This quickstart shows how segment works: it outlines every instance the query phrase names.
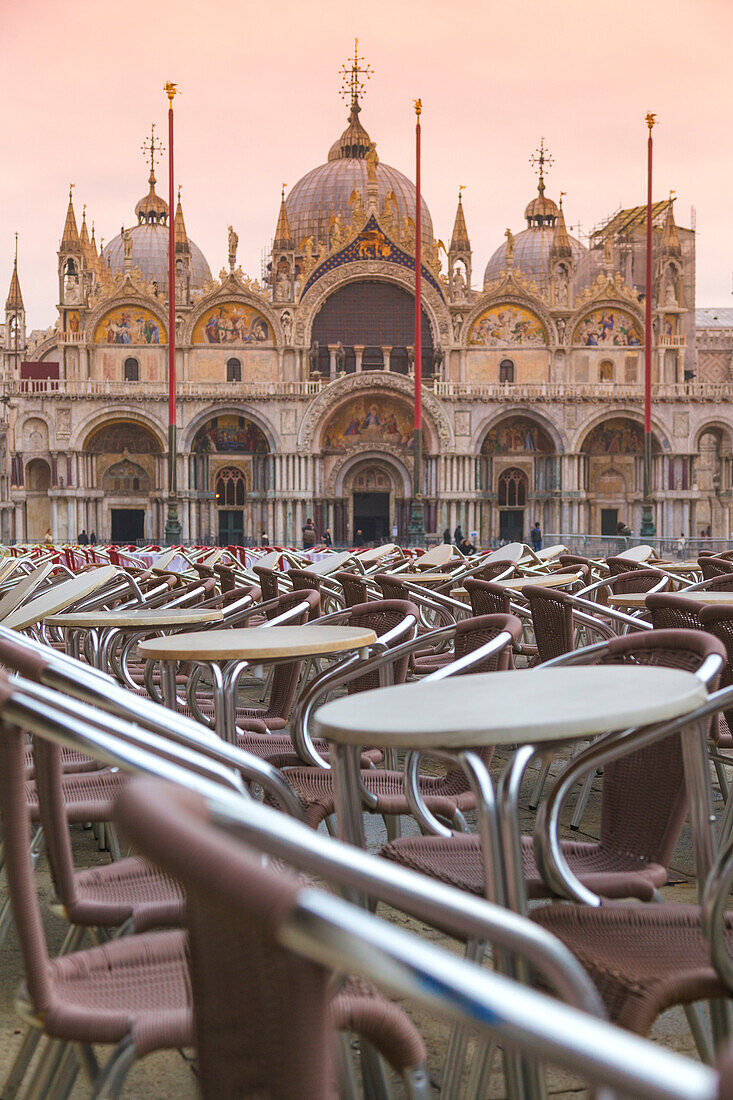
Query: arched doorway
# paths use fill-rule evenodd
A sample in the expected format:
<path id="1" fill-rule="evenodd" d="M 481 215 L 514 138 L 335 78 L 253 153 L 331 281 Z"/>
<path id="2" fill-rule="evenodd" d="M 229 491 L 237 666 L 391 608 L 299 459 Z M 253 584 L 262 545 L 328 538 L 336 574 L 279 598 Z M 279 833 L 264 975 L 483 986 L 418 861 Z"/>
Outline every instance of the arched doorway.
<path id="1" fill-rule="evenodd" d="M 636 531 L 640 519 L 639 512 L 643 490 L 643 462 L 644 440 L 642 425 L 626 417 L 612 417 L 596 425 L 585 438 L 581 450 L 584 456 L 582 489 L 586 491 L 589 510 L 589 533 L 611 536 L 617 534 L 620 525 L 627 525 Z M 656 436 L 652 435 L 652 452 L 657 455 L 660 449 Z M 655 472 L 653 467 L 652 492 L 658 487 L 654 484 Z"/>
<path id="2" fill-rule="evenodd" d="M 225 466 L 216 473 L 215 498 L 218 516 L 218 538 L 220 546 L 242 545 L 244 538 L 244 510 L 246 498 L 246 479 L 243 471 L 236 466 Z"/>
<path id="3" fill-rule="evenodd" d="M 398 512 L 403 496 L 403 488 L 390 464 L 369 456 L 353 468 L 345 477 L 343 483 L 343 498 L 348 510 L 348 525 L 353 543 L 361 545 L 376 544 L 389 541 L 393 525 L 398 522 Z"/>
<path id="4" fill-rule="evenodd" d="M 91 499 L 86 506 L 86 520 L 79 523 L 89 531 L 95 531 L 102 542 L 108 538 L 117 543 L 134 543 L 145 538 L 146 528 L 149 536 L 161 526 L 152 512 L 153 502 L 151 498 L 163 479 L 163 453 L 159 440 L 149 428 L 137 422 L 117 420 L 105 423 L 93 431 L 88 438 L 84 449 L 91 458 L 89 487 L 102 489 L 105 497 L 100 501 Z"/>
<path id="5" fill-rule="evenodd" d="M 328 349 L 342 343 L 345 354 L 343 369 L 349 374 L 359 367 L 363 370 L 379 370 L 388 368 L 385 359 L 389 356 L 389 370 L 404 374 L 408 373 L 408 349 L 414 345 L 414 324 L 415 304 L 414 295 L 397 285 L 376 280 L 359 280 L 337 290 L 324 302 L 312 325 L 311 344 L 317 343 L 319 351 L 318 371 L 326 375 L 330 374 L 331 357 Z M 427 314 L 422 310 L 422 363 L 424 376 L 433 374 L 433 338 Z"/>
<path id="6" fill-rule="evenodd" d="M 51 483 L 51 470 L 48 462 L 42 459 L 33 459 L 27 463 L 25 470 L 26 500 L 26 537 L 31 541 L 42 541 L 51 524 L 51 505 L 48 493 Z"/>
<path id="7" fill-rule="evenodd" d="M 560 487 L 560 457 L 555 444 L 547 431 L 535 421 L 524 415 L 513 415 L 490 428 L 483 440 L 478 465 L 479 488 L 496 501 L 499 510 L 491 512 L 489 525 L 482 523 L 482 536 L 511 541 L 525 541 L 532 522 L 538 519 L 543 529 L 552 521 L 553 496 Z M 526 513 L 531 504 L 536 513 L 528 517 Z"/>
<path id="8" fill-rule="evenodd" d="M 500 540 L 512 542 L 526 542 L 525 510 L 528 496 L 528 478 L 525 472 L 516 467 L 507 467 L 501 473 L 498 480 L 499 534 Z"/>

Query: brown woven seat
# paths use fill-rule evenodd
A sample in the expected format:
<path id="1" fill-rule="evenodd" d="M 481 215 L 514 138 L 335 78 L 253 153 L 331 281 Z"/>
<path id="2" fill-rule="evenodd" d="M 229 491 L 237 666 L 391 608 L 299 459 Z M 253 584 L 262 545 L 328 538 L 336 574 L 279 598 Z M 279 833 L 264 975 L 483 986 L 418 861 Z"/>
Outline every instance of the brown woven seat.
<path id="1" fill-rule="evenodd" d="M 668 866 L 684 823 L 687 804 L 679 733 L 608 764 L 604 772 L 599 843 L 559 842 L 572 871 L 594 892 L 609 898 L 636 897 L 646 902 L 652 899 L 655 889 L 666 883 Z M 478 838 L 472 836 L 445 838 L 424 836 L 398 839 L 382 850 L 386 857 L 471 892 L 483 892 L 483 875 Z M 595 659 L 598 664 L 627 664 L 669 667 L 695 672 L 710 654 L 724 655 L 724 648 L 703 632 L 665 630 L 632 634 L 611 640 Z M 535 865 L 532 837 L 522 837 L 522 859 L 529 897 L 550 896 Z"/>
<path id="2" fill-rule="evenodd" d="M 574 630 L 573 609 L 565 594 L 559 591 L 531 585 L 524 588 L 523 593 L 530 606 L 539 661 L 545 662 L 569 652 L 574 648 Z"/>
<path id="3" fill-rule="evenodd" d="M 411 598 L 409 589 L 406 583 L 394 577 L 379 573 L 375 575 L 374 580 L 380 589 L 383 595 L 385 600 L 408 600 Z"/>
<path id="4" fill-rule="evenodd" d="M 188 899 L 186 919 L 191 939 L 191 971 L 201 1092 L 204 1099 L 265 1096 L 270 1100 L 288 1100 L 296 1096 L 322 1100 L 332 1097 L 332 1027 L 359 1031 L 400 1071 L 423 1065 L 426 1055 L 423 1041 L 405 1014 L 364 982 L 351 980 L 329 1004 L 329 971 L 284 949 L 276 939 L 279 928 L 297 904 L 302 885 L 294 876 L 263 867 L 256 854 L 207 824 L 204 804 L 197 797 L 164 784 L 141 780 L 134 782 L 118 804 L 119 820 L 138 847 L 182 882 Z"/>
<path id="5" fill-rule="evenodd" d="M 123 773 L 104 768 L 96 771 L 76 774 L 65 774 L 62 779 L 62 790 L 68 823 L 104 822 L 111 820 L 114 799 L 127 779 Z M 35 780 L 26 780 L 25 785 L 26 804 L 33 823 L 40 822 L 38 793 Z"/>
<path id="6" fill-rule="evenodd" d="M 501 586 L 493 584 L 487 579 L 476 579 L 470 578 L 462 583 L 469 595 L 473 616 L 492 614 L 511 614 L 511 600 L 509 591 Z"/>
<path id="7" fill-rule="evenodd" d="M 606 1005 L 612 1022 L 645 1036 L 659 1014 L 674 1005 L 693 1003 L 697 1000 L 728 997 L 730 993 L 711 964 L 709 951 L 702 937 L 699 907 L 682 905 L 624 906 L 611 905 L 595 908 L 571 905 L 553 905 L 532 911 L 532 919 L 563 941 L 578 958 L 594 981 Z M 733 948 L 733 913 L 726 918 L 726 937 L 729 949 Z"/>
<path id="8" fill-rule="evenodd" d="M 719 578 L 728 578 L 727 582 L 723 582 L 723 590 L 733 590 L 733 562 L 725 558 L 712 555 L 706 556 L 698 557 L 698 563 L 701 569 L 703 580 L 707 581 Z"/>
<path id="9" fill-rule="evenodd" d="M 262 595 L 265 602 L 273 600 L 280 595 L 279 579 L 282 574 L 277 571 L 263 566 L 255 565 L 253 571 L 259 579 Z M 275 613 L 267 611 L 268 618 L 273 618 Z"/>
<path id="10" fill-rule="evenodd" d="M 40 799 L 40 815 L 57 898 L 67 920 L 72 924 L 96 927 L 118 927 L 129 921 L 134 931 L 139 932 L 149 928 L 180 924 L 183 912 L 183 897 L 178 885 L 151 865 L 137 858 L 122 859 L 106 865 L 77 872 L 74 868 L 68 824 L 68 811 L 64 802 L 63 777 L 59 747 L 40 739 L 36 739 L 37 788 Z"/>

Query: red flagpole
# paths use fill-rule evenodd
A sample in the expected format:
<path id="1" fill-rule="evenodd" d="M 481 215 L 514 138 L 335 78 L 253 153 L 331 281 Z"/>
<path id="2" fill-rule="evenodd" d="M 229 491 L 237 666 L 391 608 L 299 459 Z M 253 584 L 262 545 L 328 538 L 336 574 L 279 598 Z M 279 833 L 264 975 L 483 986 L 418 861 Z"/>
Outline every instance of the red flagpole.
<path id="1" fill-rule="evenodd" d="M 641 529 L 641 536 L 652 537 L 656 533 L 652 515 L 651 489 L 652 473 L 651 422 L 651 392 L 653 339 L 652 316 L 652 277 L 653 255 L 652 212 L 652 187 L 653 145 L 652 130 L 656 121 L 656 114 L 648 113 L 645 118 L 648 128 L 647 163 L 646 271 L 645 290 L 645 333 L 644 418 L 644 462 L 643 505 Z"/>
<path id="2" fill-rule="evenodd" d="M 415 198 L 415 304 L 414 327 L 414 448 L 413 489 L 410 511 L 408 542 L 414 546 L 425 546 L 425 530 L 422 494 L 422 414 L 421 404 L 422 372 L 421 245 L 421 135 L 420 116 L 422 108 L 421 100 L 417 98 L 414 102 L 416 117 L 416 175 Z"/>
<path id="3" fill-rule="evenodd" d="M 421 102 L 418 98 L 415 102 L 416 122 L 416 183 L 415 244 L 415 301 L 414 346 L 415 369 L 414 428 L 417 433 L 421 430 L 422 340 L 421 291 L 421 127 L 420 122 Z"/>
<path id="4" fill-rule="evenodd" d="M 165 86 L 164 90 L 169 100 L 168 123 L 169 159 L 169 190 L 168 215 L 169 219 L 168 264 L 168 362 L 169 414 L 168 496 L 165 532 L 165 542 L 169 545 L 179 543 L 181 534 L 181 526 L 178 519 L 177 490 L 176 385 L 176 348 L 175 335 L 176 331 L 175 296 L 175 218 L 174 167 L 174 123 L 173 100 L 177 90 L 176 84 L 169 81 Z"/>

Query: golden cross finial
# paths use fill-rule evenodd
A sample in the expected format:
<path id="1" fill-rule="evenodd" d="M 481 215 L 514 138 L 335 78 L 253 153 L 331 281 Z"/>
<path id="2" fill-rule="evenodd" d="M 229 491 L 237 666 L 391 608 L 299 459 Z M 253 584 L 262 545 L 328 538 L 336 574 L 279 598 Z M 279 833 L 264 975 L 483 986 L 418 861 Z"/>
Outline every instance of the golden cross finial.
<path id="1" fill-rule="evenodd" d="M 164 86 L 164 90 L 169 100 L 169 108 L 172 109 L 173 104 L 173 100 L 176 94 L 182 94 L 178 91 L 176 82 L 167 81 Z"/>
<path id="2" fill-rule="evenodd" d="M 142 145 L 141 149 L 146 159 L 149 157 L 150 163 L 150 172 L 154 175 L 155 160 L 160 161 L 164 148 L 161 141 L 155 135 L 155 123 L 151 123 L 151 130 L 150 139 L 145 141 Z"/>
<path id="3" fill-rule="evenodd" d="M 358 54 L 358 38 L 354 39 L 354 55 L 349 61 L 343 64 L 339 70 L 342 81 L 342 87 L 340 92 L 341 98 L 350 98 L 353 103 L 357 101 L 359 96 L 364 93 L 366 84 L 373 73 L 373 69 L 365 60 L 363 56 Z"/>
<path id="4" fill-rule="evenodd" d="M 650 135 L 652 129 L 656 124 L 657 117 L 656 113 L 648 112 L 645 117 L 645 120 L 649 129 Z"/>
<path id="5" fill-rule="evenodd" d="M 540 146 L 529 159 L 530 164 L 536 169 L 539 178 L 538 182 L 540 191 L 544 190 L 544 172 L 553 166 L 554 160 L 547 150 L 544 144 L 544 137 L 541 137 Z"/>
<path id="6" fill-rule="evenodd" d="M 71 203 L 72 199 L 72 195 L 73 189 L 75 187 L 75 183 L 70 183 L 69 188 L 69 200 Z"/>
<path id="7" fill-rule="evenodd" d="M 178 183 L 178 188 L 177 201 L 180 206 L 181 198 L 181 191 L 182 185 Z"/>
<path id="8" fill-rule="evenodd" d="M 565 191 L 561 191 L 559 197 L 559 204 L 560 208 L 562 208 L 563 202 L 562 203 L 563 197 L 567 194 Z"/>
<path id="9" fill-rule="evenodd" d="M 285 194 L 286 182 L 282 182 L 281 196 L 281 200 L 284 201 Z"/>
<path id="10" fill-rule="evenodd" d="M 419 120 L 421 114 L 422 108 L 422 103 L 420 98 L 413 100 L 415 112 Z"/>
<path id="11" fill-rule="evenodd" d="M 82 215 L 83 219 L 84 220 L 85 220 L 86 204 L 85 202 L 83 205 Z"/>
<path id="12" fill-rule="evenodd" d="M 461 200 L 462 196 L 462 191 L 466 189 L 466 185 L 459 185 L 459 201 Z"/>

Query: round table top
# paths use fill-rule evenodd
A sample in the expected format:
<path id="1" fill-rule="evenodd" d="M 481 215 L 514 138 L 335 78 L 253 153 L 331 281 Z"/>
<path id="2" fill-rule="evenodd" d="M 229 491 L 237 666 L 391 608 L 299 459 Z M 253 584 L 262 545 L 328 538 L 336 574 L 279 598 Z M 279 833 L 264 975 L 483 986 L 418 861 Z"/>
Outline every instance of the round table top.
<path id="1" fill-rule="evenodd" d="M 675 596 L 688 599 L 703 604 L 710 604 L 733 605 L 733 592 L 721 591 L 714 591 L 695 590 L 691 591 L 684 589 L 674 593 Z"/>
<path id="2" fill-rule="evenodd" d="M 659 563 L 659 568 L 669 572 L 701 572 L 701 567 L 697 561 L 674 561 Z"/>
<path id="3" fill-rule="evenodd" d="M 562 544 L 556 544 L 537 551 L 537 557 L 543 560 L 543 561 L 552 560 L 562 554 L 568 552 L 567 547 Z"/>
<path id="4" fill-rule="evenodd" d="M 294 658 L 343 652 L 368 647 L 376 641 L 377 637 L 374 631 L 355 627 L 303 625 L 297 626 L 262 627 L 208 631 L 190 634 L 180 634 L 143 641 L 137 648 L 141 657 L 162 660 L 188 660 L 211 661 L 239 659 L 260 663 L 289 657 Z"/>
<path id="5" fill-rule="evenodd" d="M 449 584 L 452 576 L 448 573 L 426 573 L 385 573 L 384 575 L 395 580 L 407 581 L 413 584 L 424 585 L 430 585 L 444 583 Z"/>
<path id="6" fill-rule="evenodd" d="M 538 743 L 578 739 L 610 730 L 641 726 L 681 716 L 699 707 L 708 697 L 703 683 L 689 672 L 656 667 L 594 666 L 485 673 L 437 681 L 388 687 L 337 699 L 322 706 L 314 716 L 314 733 L 337 743 L 422 748 L 454 748 L 493 744 Z"/>
<path id="7" fill-rule="evenodd" d="M 163 552 L 152 562 L 151 568 L 154 570 L 166 570 L 175 557 L 178 556 L 178 550 L 174 548 Z"/>
<path id="8" fill-rule="evenodd" d="M 252 567 L 259 566 L 270 569 L 274 569 L 277 568 L 280 558 L 280 551 L 272 551 L 252 561 Z"/>
<path id="9" fill-rule="evenodd" d="M 653 547 L 644 544 L 636 546 L 629 547 L 614 556 L 638 562 L 650 560 L 654 553 Z"/>
<path id="10" fill-rule="evenodd" d="M 447 564 L 453 559 L 454 549 L 452 545 L 446 543 L 442 543 L 433 547 L 429 550 L 416 561 L 417 569 L 438 568 Z"/>
<path id="11" fill-rule="evenodd" d="M 505 560 L 509 562 L 516 563 L 524 556 L 525 550 L 524 544 L 516 543 L 510 543 L 498 548 L 487 555 L 484 560 L 486 563 Z"/>
<path id="12" fill-rule="evenodd" d="M 110 582 L 119 573 L 115 566 L 104 566 L 80 574 L 68 580 L 60 582 L 34 599 L 9 614 L 3 623 L 5 627 L 22 630 L 45 619 L 51 615 L 57 614 L 78 601 L 87 597 Z"/>
<path id="13" fill-rule="evenodd" d="M 4 621 L 7 616 L 19 606 L 23 600 L 33 592 L 46 578 L 53 568 L 53 563 L 47 562 L 30 573 L 25 575 L 7 592 L 0 598 L 0 622 Z"/>
<path id="14" fill-rule="evenodd" d="M 517 577 L 492 581 L 498 586 L 515 590 L 519 590 L 531 585 L 551 588 L 562 587 L 575 582 L 579 579 L 579 574 L 573 573 L 554 573 L 545 575 Z"/>
<path id="15" fill-rule="evenodd" d="M 460 587 L 456 587 L 449 592 L 452 599 L 467 602 L 469 601 L 469 594 L 466 588 Z"/>
<path id="16" fill-rule="evenodd" d="M 172 627 L 182 625 L 216 622 L 223 618 L 223 611 L 219 609 L 205 609 L 199 610 L 182 608 L 127 609 L 119 611 L 95 611 L 63 613 L 46 618 L 46 622 L 50 625 L 75 628 L 124 628 L 133 627 L 137 629 Z"/>
<path id="17" fill-rule="evenodd" d="M 370 564 L 380 560 L 380 559 L 393 552 L 397 549 L 396 544 L 389 543 L 370 548 L 357 555 L 360 561 L 364 564 Z"/>
<path id="18" fill-rule="evenodd" d="M 646 607 L 646 598 L 649 593 L 643 592 L 633 592 L 624 594 L 610 594 L 608 598 L 608 602 L 611 606 L 635 610 Z M 675 597 L 682 593 L 674 592 Z"/>
<path id="19" fill-rule="evenodd" d="M 318 575 L 325 575 L 341 568 L 354 555 L 349 551 L 340 551 L 329 555 L 313 563 L 304 566 L 309 572 Z"/>

